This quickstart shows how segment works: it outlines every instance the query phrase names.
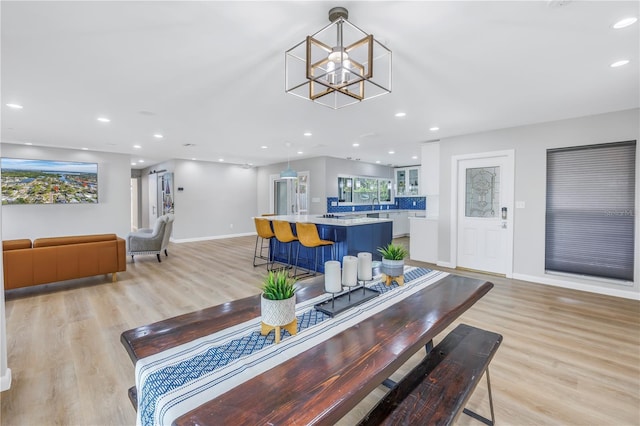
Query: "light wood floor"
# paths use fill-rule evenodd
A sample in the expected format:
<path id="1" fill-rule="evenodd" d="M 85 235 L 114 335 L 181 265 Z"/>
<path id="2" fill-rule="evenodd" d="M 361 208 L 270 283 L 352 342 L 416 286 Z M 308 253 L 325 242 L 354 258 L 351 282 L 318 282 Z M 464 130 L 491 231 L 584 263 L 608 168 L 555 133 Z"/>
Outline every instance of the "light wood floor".
<path id="1" fill-rule="evenodd" d="M 1 394 L 1 425 L 134 425 L 135 413 L 126 395 L 134 379 L 134 368 L 119 340 L 122 331 L 208 306 L 258 293 L 264 269 L 251 267 L 254 237 L 240 238 L 170 245 L 168 257 L 160 265 L 154 256 L 138 256 L 116 283 L 103 276 L 7 294 L 6 311 L 9 366 L 12 370 L 13 382 L 11 389 Z M 494 288 L 462 317 L 460 321 L 503 334 L 504 340 L 490 367 L 495 412 L 498 425 L 640 425 L 640 302 L 493 277 L 484 277 L 495 284 Z M 340 423 L 346 425 L 353 424 L 385 390 L 379 388 Z M 486 384 L 483 379 L 472 397 L 470 407 L 488 416 Z M 458 424 L 480 425 L 463 414 Z M 458 272 L 462 275 L 483 277 L 477 274 Z M 418 362 L 416 356 L 406 364 Z M 409 263 L 428 267 L 433 265 Z"/>

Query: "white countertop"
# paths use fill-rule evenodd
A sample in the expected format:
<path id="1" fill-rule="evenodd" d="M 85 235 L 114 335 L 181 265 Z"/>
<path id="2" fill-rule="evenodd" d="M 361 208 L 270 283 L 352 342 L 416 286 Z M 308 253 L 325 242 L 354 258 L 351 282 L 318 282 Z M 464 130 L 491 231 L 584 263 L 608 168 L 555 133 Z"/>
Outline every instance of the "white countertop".
<path id="1" fill-rule="evenodd" d="M 351 226 L 364 225 L 385 222 L 391 222 L 393 219 L 383 218 L 371 218 L 367 217 L 353 218 L 349 218 L 346 214 L 340 213 L 336 213 L 337 218 L 323 218 L 321 214 L 315 215 L 284 215 L 261 217 L 270 220 L 279 220 L 297 223 L 299 222 L 310 223 L 325 225 L 344 226 Z"/>

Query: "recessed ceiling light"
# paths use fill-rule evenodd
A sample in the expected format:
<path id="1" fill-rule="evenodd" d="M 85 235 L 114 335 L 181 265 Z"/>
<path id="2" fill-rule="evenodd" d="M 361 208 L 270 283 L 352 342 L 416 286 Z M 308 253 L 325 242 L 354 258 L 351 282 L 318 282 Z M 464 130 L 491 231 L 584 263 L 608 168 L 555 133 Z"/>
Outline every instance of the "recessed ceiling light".
<path id="1" fill-rule="evenodd" d="M 621 29 L 629 26 L 637 22 L 637 18 L 635 17 L 629 17 L 622 19 L 614 24 L 613 27 L 615 29 Z"/>
<path id="2" fill-rule="evenodd" d="M 18 104 L 9 103 L 5 105 L 7 106 L 14 109 L 23 109 L 23 106 Z"/>
<path id="3" fill-rule="evenodd" d="M 614 68 L 618 67 L 623 66 L 629 63 L 631 61 L 624 59 L 626 60 L 620 60 L 615 62 L 610 65 L 610 67 Z"/>
<path id="4" fill-rule="evenodd" d="M 302 135 L 307 136 L 312 136 L 312 133 L 310 132 L 306 132 Z"/>
<path id="5" fill-rule="evenodd" d="M 219 158 L 218 160 L 219 162 L 223 162 L 226 161 L 222 158 Z"/>
<path id="6" fill-rule="evenodd" d="M 158 139 L 162 139 L 163 137 L 163 135 L 161 134 L 154 134 L 153 136 Z"/>
<path id="7" fill-rule="evenodd" d="M 139 145 L 133 145 L 133 148 L 136 149 L 140 149 L 143 148 Z"/>
<path id="8" fill-rule="evenodd" d="M 134 166 L 138 164 L 134 162 L 133 162 L 132 161 L 131 166 Z"/>
<path id="9" fill-rule="evenodd" d="M 416 155 L 412 156 L 412 159 L 418 159 L 418 157 L 419 156 Z"/>
<path id="10" fill-rule="evenodd" d="M 246 163 L 250 166 L 253 166 L 253 163 Z"/>
<path id="11" fill-rule="evenodd" d="M 406 115 L 406 113 L 404 112 L 399 112 L 395 114 L 395 117 L 405 117 Z"/>
<path id="12" fill-rule="evenodd" d="M 140 163 L 144 163 L 144 161 L 145 160 L 141 159 L 137 162 Z"/>
<path id="13" fill-rule="evenodd" d="M 33 144 L 29 142 L 25 142 L 27 143 L 23 143 L 28 146 L 34 145 Z"/>
<path id="14" fill-rule="evenodd" d="M 109 118 L 103 117 L 98 117 L 97 120 L 98 121 L 105 123 L 107 123 L 111 121 Z"/>
<path id="15" fill-rule="evenodd" d="M 387 152 L 389 153 L 387 154 L 395 154 L 395 151 L 391 150 Z"/>
<path id="16" fill-rule="evenodd" d="M 380 164 L 382 162 L 380 160 L 376 160 L 375 162 L 376 164 Z"/>
<path id="17" fill-rule="evenodd" d="M 353 143 L 352 146 L 354 147 L 358 147 L 361 145 L 358 143 Z"/>
<path id="18" fill-rule="evenodd" d="M 435 126 L 428 129 L 433 132 L 440 130 L 439 129 L 439 127 Z"/>
<path id="19" fill-rule="evenodd" d="M 196 161 L 196 158 L 191 158 L 192 161 Z"/>
<path id="20" fill-rule="evenodd" d="M 84 150 L 88 150 L 88 148 L 87 147 L 83 147 L 80 149 Z"/>
<path id="21" fill-rule="evenodd" d="M 260 149 L 266 149 L 269 147 L 265 145 L 264 145 L 260 147 L 262 148 Z"/>

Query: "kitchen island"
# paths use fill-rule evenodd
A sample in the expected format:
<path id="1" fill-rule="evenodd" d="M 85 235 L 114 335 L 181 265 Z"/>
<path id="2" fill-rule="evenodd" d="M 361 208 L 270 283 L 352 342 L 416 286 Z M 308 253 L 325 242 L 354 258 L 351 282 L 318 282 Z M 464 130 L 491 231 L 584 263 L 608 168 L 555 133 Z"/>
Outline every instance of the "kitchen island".
<path id="1" fill-rule="evenodd" d="M 335 260 L 342 262 L 342 258 L 347 255 L 356 256 L 360 252 L 370 252 L 374 260 L 382 259 L 376 248 L 390 244 L 392 238 L 392 219 L 363 217 L 357 218 L 350 218 L 346 216 L 327 214 L 329 215 L 284 215 L 264 217 L 269 220 L 278 220 L 290 222 L 295 235 L 295 223 L 311 223 L 316 224 L 321 239 L 334 241 Z M 307 269 L 313 269 L 314 255 L 315 249 L 305 247 L 294 241 L 291 247 L 291 261 L 294 265 L 296 254 L 299 248 L 298 266 Z M 286 263 L 289 248 L 287 244 L 280 244 L 272 238 L 271 243 L 271 249 L 276 262 Z M 318 272 L 324 272 L 324 262 L 331 259 L 331 248 L 327 246 L 318 249 Z"/>

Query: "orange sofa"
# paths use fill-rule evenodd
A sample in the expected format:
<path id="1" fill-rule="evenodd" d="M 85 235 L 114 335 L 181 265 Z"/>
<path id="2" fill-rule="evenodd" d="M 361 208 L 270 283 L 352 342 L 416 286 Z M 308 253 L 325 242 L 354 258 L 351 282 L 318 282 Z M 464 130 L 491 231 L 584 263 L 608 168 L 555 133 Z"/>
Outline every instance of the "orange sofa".
<path id="1" fill-rule="evenodd" d="M 117 272 L 126 271 L 126 259 L 125 240 L 113 234 L 58 237 L 34 239 L 33 243 L 28 239 L 8 240 L 3 242 L 3 252 L 4 286 L 5 290 L 109 273 L 113 273 L 113 281 L 117 280 Z"/>

